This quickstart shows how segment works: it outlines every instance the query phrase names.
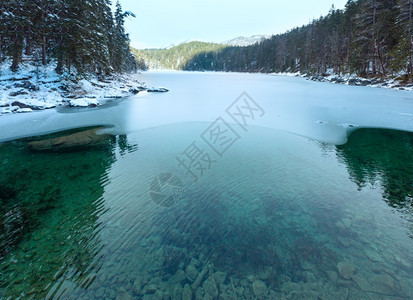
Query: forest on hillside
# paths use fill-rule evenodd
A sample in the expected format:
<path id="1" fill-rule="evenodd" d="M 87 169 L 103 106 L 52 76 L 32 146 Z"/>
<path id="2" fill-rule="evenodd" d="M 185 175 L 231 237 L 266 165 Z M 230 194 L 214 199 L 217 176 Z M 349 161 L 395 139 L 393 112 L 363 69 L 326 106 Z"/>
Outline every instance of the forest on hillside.
<path id="1" fill-rule="evenodd" d="M 252 72 L 297 72 L 317 74 L 330 73 L 340 74 L 349 73 L 364 77 L 375 77 L 393 75 L 402 75 L 406 77 L 412 77 L 413 36 L 413 0 L 349 0 L 346 5 L 344 10 L 331 9 L 328 15 L 312 22 L 311 24 L 294 29 L 284 34 L 277 35 L 258 44 L 246 47 L 228 47 L 217 53 L 204 53 L 189 60 L 183 69 L 188 70 L 214 70 Z"/>
<path id="2" fill-rule="evenodd" d="M 189 60 L 196 56 L 206 52 L 211 52 L 216 53 L 226 47 L 225 45 L 214 43 L 210 43 L 196 41 L 185 43 L 166 49 L 148 49 L 142 50 L 132 49 L 133 52 L 142 66 L 143 64 L 152 69 L 170 69 L 179 70 L 184 68 Z"/>
<path id="3" fill-rule="evenodd" d="M 0 5 L 0 63 L 10 58 L 12 71 L 17 71 L 21 63 L 25 61 L 31 61 L 41 65 L 47 65 L 52 61 L 56 63 L 56 71 L 61 74 L 65 71 L 79 73 L 84 73 L 88 72 L 100 74 L 108 74 L 114 72 L 123 72 L 135 70 L 137 66 L 134 57 L 129 50 L 129 37 L 124 28 L 125 17 L 134 16 L 132 12 L 123 12 L 118 1 L 113 15 L 110 0 L 1 0 Z"/>
<path id="4" fill-rule="evenodd" d="M 144 58 L 152 63 L 158 62 L 162 67 L 189 70 L 233 71 L 240 72 L 298 72 L 310 74 L 355 74 L 362 77 L 381 77 L 398 76 L 408 80 L 412 78 L 413 61 L 413 0 L 349 0 L 343 10 L 331 8 L 329 14 L 306 25 L 272 37 L 254 45 L 242 47 L 222 47 L 211 50 L 205 49 L 194 55 L 190 52 L 181 53 L 179 64 L 172 60 L 165 61 L 165 50 L 147 51 Z"/>

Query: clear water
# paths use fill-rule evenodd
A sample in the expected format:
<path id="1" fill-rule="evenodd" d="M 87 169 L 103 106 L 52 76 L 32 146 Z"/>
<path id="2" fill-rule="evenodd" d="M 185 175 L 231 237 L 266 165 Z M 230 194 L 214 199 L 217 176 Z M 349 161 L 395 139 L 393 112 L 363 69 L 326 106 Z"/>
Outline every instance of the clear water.
<path id="1" fill-rule="evenodd" d="M 122 130 L 115 124 L 109 131 L 120 132 L 96 146 L 63 152 L 41 153 L 30 151 L 27 146 L 29 142 L 54 136 L 33 137 L 0 144 L 0 298 L 59 299 L 282 299 L 402 299 L 413 298 L 413 132 L 385 129 L 360 129 L 353 132 L 345 144 L 337 145 L 272 128 L 261 127 L 264 117 L 244 131 L 232 124 L 240 138 L 221 156 L 208 147 L 200 136 L 212 123 L 187 120 L 163 126 L 144 126 L 139 130 Z M 177 161 L 194 141 L 208 155 L 211 163 L 202 172 L 196 169 L 197 180 Z M 137 107 L 146 107 L 141 99 L 129 100 L 113 106 L 125 115 L 138 111 Z M 155 182 L 170 179 L 175 189 L 165 186 L 158 191 Z M 90 114 L 100 110 L 81 110 L 71 117 L 81 119 L 83 114 Z M 148 100 L 175 99 L 173 93 L 169 96 L 155 95 Z M 224 114 L 226 104 L 217 108 L 216 116 Z M 268 115 L 273 114 L 272 108 L 260 103 Z M 69 120 L 61 112 L 52 118 Z M 123 129 L 137 123 L 126 120 Z M 122 111 L 123 107 L 135 107 L 136 110 Z M 157 201 L 164 194 L 169 200 Z M 396 127 L 410 124 L 394 122 Z"/>

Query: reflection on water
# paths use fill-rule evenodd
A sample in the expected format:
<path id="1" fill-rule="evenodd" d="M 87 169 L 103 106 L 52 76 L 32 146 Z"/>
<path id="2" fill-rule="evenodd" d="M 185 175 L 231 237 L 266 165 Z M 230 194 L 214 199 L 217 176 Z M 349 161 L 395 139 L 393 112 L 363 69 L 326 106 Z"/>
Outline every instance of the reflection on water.
<path id="1" fill-rule="evenodd" d="M 196 183 L 176 164 L 176 156 L 210 124 L 192 123 L 154 128 L 108 139 L 97 146 L 66 153 L 34 153 L 26 148 L 28 140 L 4 144 L 0 147 L 0 247 L 1 296 L 5 298 L 33 298 L 160 299 L 333 299 L 396 299 L 413 297 L 413 244 L 408 226 L 411 218 L 412 178 L 412 133 L 381 130 L 360 130 L 353 133 L 345 146 L 328 146 L 297 136 L 268 129 L 253 128 L 222 157 L 214 157 L 216 164 Z M 163 173 L 173 173 L 185 184 L 184 199 L 174 206 L 163 209 L 152 201 L 148 192 L 155 177 Z"/>
<path id="2" fill-rule="evenodd" d="M 400 208 L 412 206 L 413 194 L 413 133 L 409 132 L 401 132 L 389 130 L 367 129 L 362 129 L 353 133 L 347 144 L 337 147 L 338 156 L 343 160 L 348 167 L 349 174 L 353 181 L 362 189 L 368 183 L 375 185 L 378 180 L 383 188 L 383 196 L 391 206 Z"/>
<path id="3" fill-rule="evenodd" d="M 1 202 L 0 211 L 1 217 L 0 256 L 2 272 L 1 284 L 4 295 L 14 298 L 19 295 L 31 295 L 36 298 L 45 296 L 51 289 L 51 280 L 58 280 L 63 277 L 72 280 L 74 284 L 87 287 L 90 276 L 99 266 L 101 258 L 99 252 L 102 246 L 98 234 L 102 227 L 98 218 L 105 211 L 102 183 L 108 180 L 107 175 L 108 169 L 115 159 L 113 152 L 114 146 L 113 141 L 109 140 L 95 148 L 68 153 L 32 153 L 26 149 L 26 140 L 2 145 L 0 170 Z"/>

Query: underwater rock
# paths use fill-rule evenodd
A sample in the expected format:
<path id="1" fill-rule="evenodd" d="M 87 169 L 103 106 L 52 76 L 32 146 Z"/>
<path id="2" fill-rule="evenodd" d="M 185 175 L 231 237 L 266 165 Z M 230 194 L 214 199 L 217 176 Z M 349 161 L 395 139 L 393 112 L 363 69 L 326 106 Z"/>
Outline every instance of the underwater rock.
<path id="1" fill-rule="evenodd" d="M 254 295 L 258 298 L 262 298 L 266 296 L 267 292 L 267 288 L 264 282 L 260 280 L 256 280 L 258 281 L 253 282 L 253 291 Z"/>
<path id="2" fill-rule="evenodd" d="M 191 288 L 189 284 L 186 284 L 184 287 L 182 294 L 182 299 L 185 300 L 191 300 L 192 298 L 192 292 Z"/>
<path id="3" fill-rule="evenodd" d="M 183 288 L 181 284 L 177 284 L 172 287 L 172 297 L 170 298 L 175 299 L 180 299 L 182 298 Z"/>
<path id="4" fill-rule="evenodd" d="M 393 293 L 397 294 L 397 290 L 396 283 L 393 277 L 386 273 L 382 273 L 384 274 L 379 274 L 372 277 L 372 282 L 374 286 L 374 290 L 380 293 L 386 294 Z"/>
<path id="5" fill-rule="evenodd" d="M 164 299 L 164 293 L 162 291 L 158 290 L 157 290 L 153 296 L 152 294 L 151 300 L 160 300 Z"/>
<path id="6" fill-rule="evenodd" d="M 195 265 L 193 266 L 199 267 L 200 263 L 201 262 L 197 259 L 196 258 L 192 258 L 190 264 Z"/>
<path id="7" fill-rule="evenodd" d="M 397 263 L 402 265 L 403 267 L 408 268 L 408 269 L 413 267 L 413 263 L 409 261 L 409 260 L 404 257 L 403 256 L 404 251 L 399 253 L 393 253 L 394 257 L 394 259 Z"/>
<path id="8" fill-rule="evenodd" d="M 123 288 L 118 291 L 116 296 L 116 300 L 133 300 L 134 298 L 127 292 L 126 292 Z"/>
<path id="9" fill-rule="evenodd" d="M 367 249 L 363 251 L 365 252 L 365 253 L 368 258 L 373 262 L 383 261 L 379 253 L 376 251 L 368 249 Z"/>
<path id="10" fill-rule="evenodd" d="M 273 270 L 272 272 L 272 267 L 266 267 L 261 270 L 260 270 L 259 274 L 259 278 L 264 281 L 269 279 L 271 277 Z"/>
<path id="11" fill-rule="evenodd" d="M 56 138 L 43 140 L 39 141 L 30 142 L 28 145 L 29 149 L 36 151 L 46 151 L 44 152 L 53 151 L 68 151 L 85 147 L 95 145 L 111 137 L 111 135 L 104 134 L 100 135 L 96 133 L 100 128 L 93 129 L 84 131 Z"/>
<path id="12" fill-rule="evenodd" d="M 241 279 L 240 281 L 240 285 L 244 287 L 250 286 L 249 285 L 249 284 L 248 280 L 244 279 Z"/>
<path id="13" fill-rule="evenodd" d="M 354 274 L 356 269 L 355 268 L 354 264 L 351 262 L 346 261 L 342 261 L 337 264 L 337 268 L 341 277 L 348 280 L 349 279 L 350 279 L 353 274 Z"/>
<path id="14" fill-rule="evenodd" d="M 198 276 L 199 273 L 195 266 L 192 264 L 190 264 L 186 269 L 186 275 L 188 279 L 192 282 L 195 281 Z"/>
<path id="15" fill-rule="evenodd" d="M 278 281 L 283 283 L 286 282 L 290 282 L 291 280 L 291 278 L 287 275 L 283 274 L 279 274 L 278 277 Z"/>
<path id="16" fill-rule="evenodd" d="M 203 299 L 203 297 L 205 293 L 202 287 L 200 287 L 196 290 L 195 295 L 195 299 Z"/>
<path id="17" fill-rule="evenodd" d="M 307 271 L 310 270 L 316 270 L 316 269 L 315 265 L 306 260 L 305 260 L 301 262 L 301 265 L 302 269 Z"/>
<path id="18" fill-rule="evenodd" d="M 164 292 L 168 290 L 170 285 L 169 282 L 163 281 L 159 283 L 158 288 L 160 290 Z"/>
<path id="19" fill-rule="evenodd" d="M 351 280 L 339 279 L 337 281 L 337 285 L 340 286 L 350 288 L 353 286 L 353 282 Z"/>
<path id="20" fill-rule="evenodd" d="M 218 290 L 214 282 L 211 278 L 208 278 L 204 281 L 203 286 L 204 290 L 206 294 L 208 294 L 214 298 L 216 298 L 218 295 Z"/>
<path id="21" fill-rule="evenodd" d="M 204 297 L 203 295 L 202 300 L 214 300 L 214 298 L 210 295 L 206 293 L 205 295 L 204 293 Z"/>
<path id="22" fill-rule="evenodd" d="M 342 245 L 345 247 L 349 247 L 351 243 L 350 242 L 347 238 L 344 238 L 340 236 L 338 237 L 337 238 L 337 239 L 340 243 Z"/>
<path id="23" fill-rule="evenodd" d="M 288 294 L 292 292 L 298 291 L 300 290 L 300 286 L 297 283 L 293 282 L 287 282 L 282 285 L 280 290 L 285 294 Z"/>
<path id="24" fill-rule="evenodd" d="M 225 272 L 218 271 L 216 272 L 215 272 L 213 276 L 214 276 L 214 278 L 215 282 L 219 285 L 224 283 L 226 279 L 227 273 Z"/>
<path id="25" fill-rule="evenodd" d="M 338 277 L 338 276 L 337 272 L 333 271 L 329 270 L 331 271 L 328 271 L 326 272 L 329 280 L 331 283 L 335 283 L 337 281 Z"/>
<path id="26" fill-rule="evenodd" d="M 157 291 L 158 287 L 156 284 L 151 283 L 144 287 L 143 292 L 143 294 L 153 294 Z"/>
<path id="27" fill-rule="evenodd" d="M 139 277 L 135 279 L 134 283 L 132 288 L 134 293 L 137 295 L 139 295 L 143 292 L 142 291 L 143 282 L 141 277 Z"/>
<path id="28" fill-rule="evenodd" d="M 170 282 L 173 283 L 183 283 L 186 279 L 186 275 L 184 271 L 180 269 L 178 269 L 175 274 L 175 275 L 170 278 Z"/>
<path id="29" fill-rule="evenodd" d="M 154 284 L 158 286 L 159 286 L 160 283 L 162 283 L 162 279 L 159 277 L 153 277 L 149 282 L 149 284 Z"/>
<path id="30" fill-rule="evenodd" d="M 101 287 L 96 291 L 95 296 L 98 298 L 103 298 L 105 294 L 105 289 L 102 287 Z"/>
<path id="31" fill-rule="evenodd" d="M 347 229 L 351 227 L 352 223 L 351 219 L 347 218 L 343 218 L 341 221 L 345 228 L 347 228 Z"/>
<path id="32" fill-rule="evenodd" d="M 372 287 L 368 280 L 361 274 L 359 272 L 358 274 L 354 274 L 352 277 L 352 279 L 361 290 L 366 291 L 372 290 Z"/>
<path id="33" fill-rule="evenodd" d="M 302 271 L 303 276 L 306 278 L 306 282 L 308 283 L 312 283 L 317 282 L 317 280 L 313 272 L 308 271 L 304 271 L 303 273 Z"/>

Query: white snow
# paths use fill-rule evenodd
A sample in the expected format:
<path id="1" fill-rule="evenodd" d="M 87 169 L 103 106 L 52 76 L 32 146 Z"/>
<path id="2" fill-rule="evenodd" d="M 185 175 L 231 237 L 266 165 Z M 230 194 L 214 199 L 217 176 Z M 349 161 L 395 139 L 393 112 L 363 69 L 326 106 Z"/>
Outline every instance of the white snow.
<path id="1" fill-rule="evenodd" d="M 55 72 L 55 64 L 37 67 L 31 63 L 22 63 L 17 73 L 13 73 L 10 69 L 11 62 L 8 60 L 0 65 L 0 115 L 16 112 L 28 112 L 34 110 L 42 110 L 64 105 L 77 106 L 97 106 L 108 101 L 108 99 L 116 99 L 126 97 L 133 94 L 131 90 L 138 90 L 140 91 L 148 89 L 143 84 L 139 82 L 139 74 L 112 75 L 100 80 L 95 76 L 79 80 L 67 74 L 60 75 Z"/>
<path id="2" fill-rule="evenodd" d="M 75 107 L 82 107 L 95 106 L 99 106 L 100 104 L 98 100 L 97 99 L 79 98 L 78 99 L 74 99 L 69 101 L 70 106 Z"/>
<path id="3" fill-rule="evenodd" d="M 30 108 L 20 108 L 15 112 L 21 113 L 32 112 L 32 109 Z"/>
<path id="4" fill-rule="evenodd" d="M 369 79 L 358 77 L 354 74 L 334 75 L 322 76 L 320 75 L 312 76 L 308 74 L 303 74 L 299 72 L 293 72 L 295 73 L 287 72 L 282 72 L 278 73 L 273 73 L 269 75 L 277 76 L 300 77 L 315 81 L 324 82 L 330 82 L 336 84 L 340 84 L 360 86 L 364 86 L 381 88 L 396 89 L 408 91 L 413 91 L 413 84 L 407 85 L 403 85 L 400 81 L 390 78 L 381 80 L 377 79 Z M 332 73 L 332 70 L 327 70 L 331 73 Z"/>

